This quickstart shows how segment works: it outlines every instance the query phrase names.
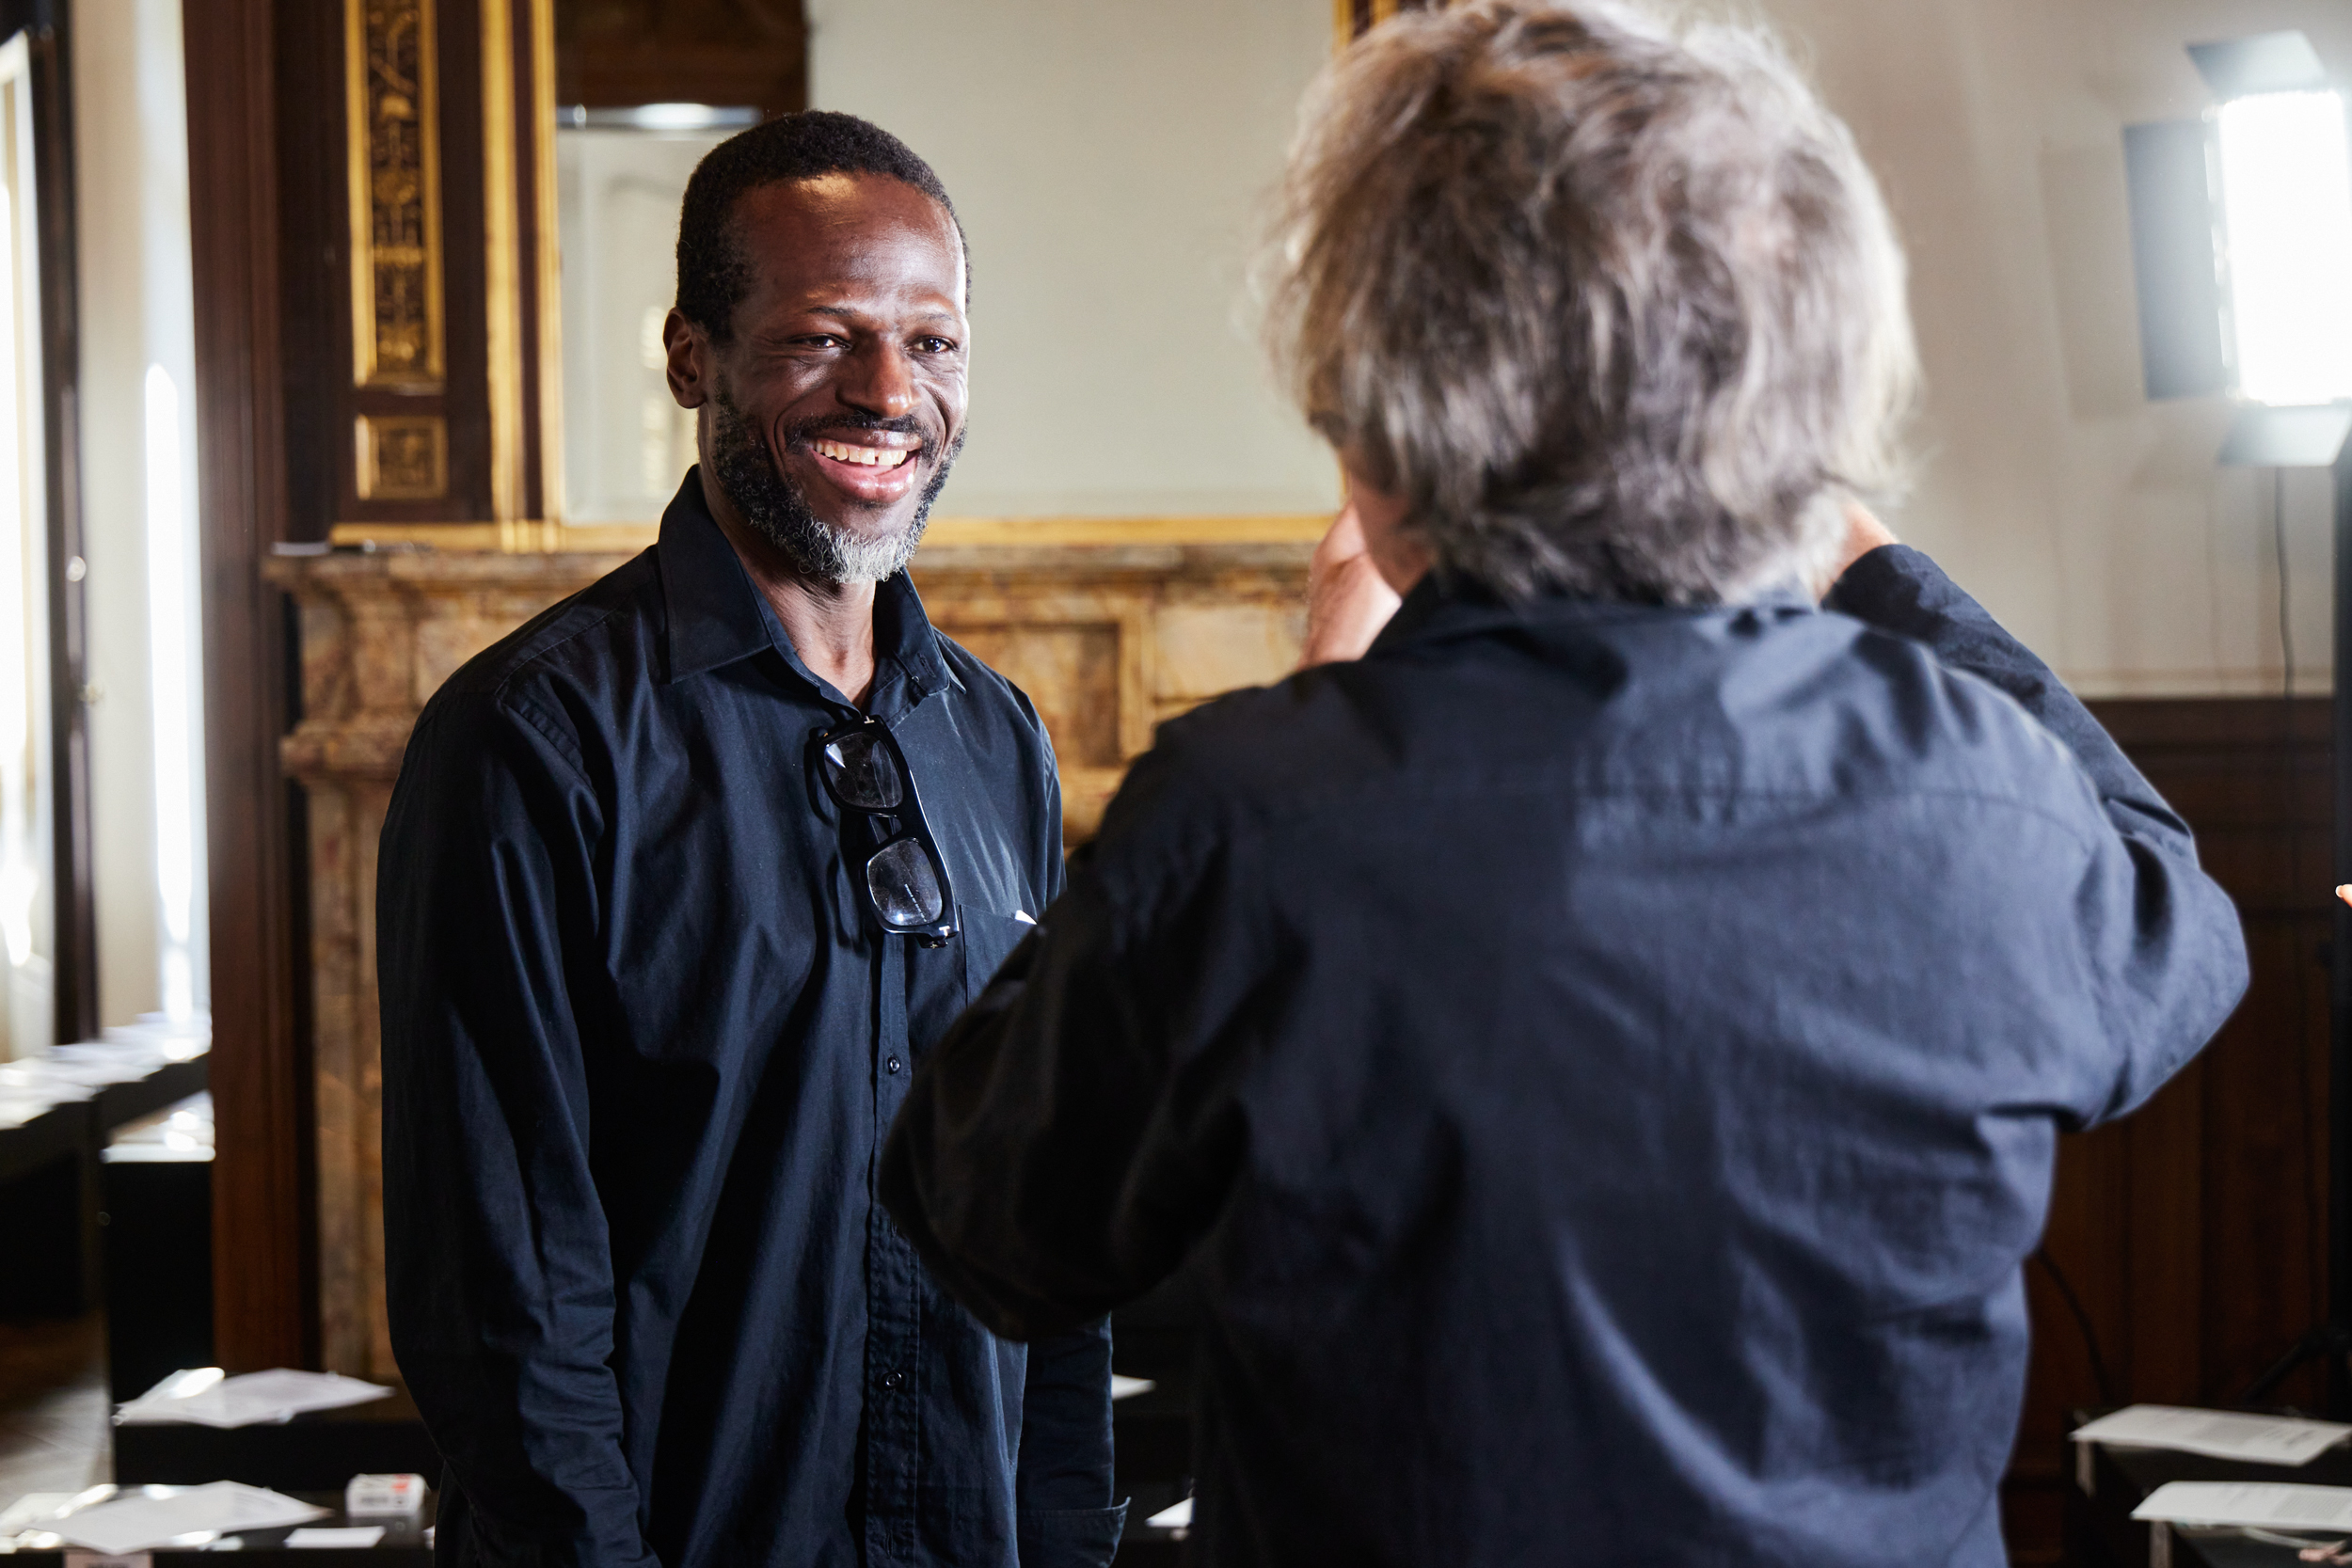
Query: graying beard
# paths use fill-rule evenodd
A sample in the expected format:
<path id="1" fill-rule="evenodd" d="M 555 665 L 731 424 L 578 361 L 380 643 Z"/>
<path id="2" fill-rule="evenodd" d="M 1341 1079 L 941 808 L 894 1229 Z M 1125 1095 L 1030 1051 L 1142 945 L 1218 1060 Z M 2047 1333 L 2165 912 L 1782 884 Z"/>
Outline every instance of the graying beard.
<path id="1" fill-rule="evenodd" d="M 865 539 L 834 528 L 816 515 L 801 490 L 774 464 L 728 393 L 723 388 L 713 397 L 712 464 L 715 479 L 753 529 L 789 558 L 796 568 L 809 578 L 833 584 L 881 583 L 903 571 L 914 555 L 928 525 L 929 513 L 961 446 L 961 432 L 927 486 L 908 529 L 895 537 Z"/>

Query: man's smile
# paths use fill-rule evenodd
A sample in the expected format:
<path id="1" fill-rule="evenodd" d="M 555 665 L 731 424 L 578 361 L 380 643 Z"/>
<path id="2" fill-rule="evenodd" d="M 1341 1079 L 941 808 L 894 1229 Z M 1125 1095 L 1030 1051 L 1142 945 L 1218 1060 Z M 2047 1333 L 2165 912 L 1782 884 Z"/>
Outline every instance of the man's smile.
<path id="1" fill-rule="evenodd" d="M 882 430 L 846 431 L 804 441 L 805 450 L 814 457 L 816 469 L 828 483 L 847 497 L 869 504 L 887 504 L 902 499 L 913 489 L 920 464 L 915 461 L 923 443 L 917 435 Z"/>

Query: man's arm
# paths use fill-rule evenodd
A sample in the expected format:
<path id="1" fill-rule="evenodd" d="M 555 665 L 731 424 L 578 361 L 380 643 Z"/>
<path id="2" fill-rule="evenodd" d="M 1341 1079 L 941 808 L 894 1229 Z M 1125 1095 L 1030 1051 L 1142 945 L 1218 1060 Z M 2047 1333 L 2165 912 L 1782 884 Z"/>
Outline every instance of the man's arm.
<path id="1" fill-rule="evenodd" d="M 614 1296 L 603 1212 L 590 1168 L 588 1087 L 567 981 L 565 950 L 581 951 L 596 904 L 587 871 L 597 810 L 556 729 L 480 698 L 460 698 L 413 737 L 382 837 L 378 902 L 379 976 L 383 1017 L 385 1213 L 390 1338 L 405 1378 L 467 1502 L 480 1561 L 546 1568 L 636 1568 L 656 1562 L 641 1537 L 636 1486 L 621 1451 L 622 1410 L 611 1369 Z"/>
<path id="2" fill-rule="evenodd" d="M 1015 1490 L 1018 1556 L 1025 1568 L 1101 1568 L 1114 1557 L 1127 1510 L 1113 1501 L 1115 1485 L 1111 1400 L 1111 1332 L 1107 1317 L 1063 1333 L 1040 1338 L 1028 1345 Z M 1042 913 L 1057 902 L 1066 883 L 1059 779 L 1050 737 L 1024 695 L 1023 705 L 1036 735 L 1045 809 L 1032 868 L 1033 908 Z"/>
<path id="3" fill-rule="evenodd" d="M 2076 901 L 2077 924 L 2122 1069 L 2118 1076 L 2092 1086 L 2074 1109 L 2086 1123 L 2119 1116 L 2141 1103 L 2207 1041 L 2244 993 L 2248 974 L 2242 929 L 2230 897 L 2200 868 L 2190 831 L 2058 678 L 1921 553 L 1898 543 L 1864 513 L 1855 524 L 1858 550 L 1825 598 L 1823 607 L 1926 645 L 1945 667 L 1976 675 L 2013 698 L 2071 752 L 2090 781 L 2114 835 L 2099 846 Z"/>
<path id="4" fill-rule="evenodd" d="M 1239 1037 L 1215 1022 L 1239 1006 L 1226 985 L 1245 990 L 1257 967 L 1229 950 L 1249 934 L 1211 912 L 1211 901 L 1169 887 L 1108 889 L 1089 847 L 1073 860 L 1069 887 L 918 1069 L 882 1150 L 879 1196 L 936 1277 L 999 1336 L 1031 1342 L 1083 1327 L 1167 1277 L 1218 1211 L 1238 1164 L 1242 1134 L 1230 1088 Z M 1122 788 L 1114 816 L 1149 790 L 1156 757 L 1146 757 Z M 1197 982 L 1182 1010 L 1166 1002 L 1182 977 L 1168 973 L 1180 955 Z M 1189 1022 L 1180 1041 L 1171 1028 L 1180 1010 Z"/>
<path id="5" fill-rule="evenodd" d="M 1110 1396 L 1111 1343 L 1109 1321 L 1104 1319 L 1077 1329 L 1035 1339 L 1028 1348 L 1015 1497 L 1019 1556 L 1023 1568 L 1101 1568 L 1112 1560 L 1124 1521 L 1125 1507 L 1113 1504 L 1114 1477 Z"/>

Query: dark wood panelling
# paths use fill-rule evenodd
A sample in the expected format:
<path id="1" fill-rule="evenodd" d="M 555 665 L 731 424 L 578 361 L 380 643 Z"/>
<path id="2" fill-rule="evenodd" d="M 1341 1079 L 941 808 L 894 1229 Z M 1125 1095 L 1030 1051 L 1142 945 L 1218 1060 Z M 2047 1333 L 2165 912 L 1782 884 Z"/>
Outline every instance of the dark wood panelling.
<path id="1" fill-rule="evenodd" d="M 440 177 L 447 364 L 446 392 L 437 400 L 404 399 L 398 392 L 363 394 L 385 402 L 357 404 L 359 412 L 400 412 L 405 403 L 447 413 L 449 447 L 449 496 L 440 501 L 361 501 L 349 490 L 340 520 L 399 522 L 474 521 L 493 519 L 485 283 L 485 233 L 481 5 L 501 0 L 438 0 L 435 7 L 440 68 Z"/>
<path id="2" fill-rule="evenodd" d="M 286 722 L 288 642 L 282 597 L 260 578 L 260 562 L 287 532 L 277 188 L 274 8 L 269 0 L 186 0 L 183 11 L 189 135 L 206 678 L 206 740 L 215 1044 L 210 1064 L 217 1123 L 215 1183 L 215 1310 L 218 1356 L 230 1370 L 315 1363 L 315 1317 L 306 1174 L 310 1139 L 298 1015 L 296 863 L 289 795 L 276 754 Z M 296 97 L 316 84 L 287 84 Z"/>
<path id="3" fill-rule="evenodd" d="M 798 0 L 557 0 L 558 98 L 563 103 L 614 108 L 670 102 L 759 107 L 771 116 L 805 107 L 805 26 Z"/>
<path id="4" fill-rule="evenodd" d="M 2028 1271 L 2036 1345 L 2024 1423 L 2006 1495 L 2012 1555 L 2019 1563 L 2058 1561 L 2067 1410 L 2108 1402 L 2215 1402 L 2231 1401 L 2325 1310 L 2328 1029 L 2326 947 L 2330 933 L 2331 756 L 2328 699 L 2107 702 L 2092 705 L 2112 735 L 2198 833 L 2201 860 L 2239 905 L 2253 977 L 2246 999 L 2206 1052 L 2130 1119 L 2064 1140 L 2044 1250 L 2075 1290 L 2111 1379 L 2100 1389 L 2084 1333 L 2045 1268 Z M 2306 1368 L 2271 1397 L 2310 1407 L 2323 1395 L 2317 1368 Z"/>
<path id="5" fill-rule="evenodd" d="M 349 416 L 351 286 L 342 7 L 332 3 L 275 7 L 275 68 L 286 111 L 277 117 L 278 248 L 283 380 L 286 483 L 285 538 L 299 541 L 323 541 L 335 519 L 352 459 Z"/>

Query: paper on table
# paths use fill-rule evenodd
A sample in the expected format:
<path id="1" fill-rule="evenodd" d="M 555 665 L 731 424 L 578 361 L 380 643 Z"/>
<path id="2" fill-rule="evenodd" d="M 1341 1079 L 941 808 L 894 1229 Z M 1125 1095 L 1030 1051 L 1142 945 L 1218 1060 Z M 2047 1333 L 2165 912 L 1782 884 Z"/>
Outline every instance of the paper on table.
<path id="1" fill-rule="evenodd" d="M 184 1398 L 161 1398 L 153 1391 L 118 1408 L 115 1418 L 118 1424 L 188 1422 L 226 1428 L 282 1420 L 302 1412 L 344 1407 L 390 1396 L 390 1388 L 332 1374 L 279 1369 L 225 1379 Z"/>
<path id="2" fill-rule="evenodd" d="M 1189 1528 L 1192 1522 L 1193 1499 L 1188 1497 L 1149 1517 L 1145 1522 L 1148 1527 L 1159 1528 Z"/>
<path id="3" fill-rule="evenodd" d="M 1150 1392 L 1157 1386 L 1154 1380 L 1131 1377 L 1114 1373 L 1111 1378 L 1111 1397 L 1114 1402 Z"/>
<path id="4" fill-rule="evenodd" d="M 38 1528 L 44 1528 L 63 1514 L 75 1500 L 77 1495 L 66 1493 L 31 1493 L 22 1497 L 0 1513 L 0 1540 Z"/>
<path id="5" fill-rule="evenodd" d="M 294 1529 L 285 1539 L 284 1545 L 291 1548 L 330 1548 L 363 1549 L 374 1547 L 386 1534 L 386 1527 L 380 1526 L 357 1527 L 305 1528 Z"/>
<path id="6" fill-rule="evenodd" d="M 2140 1404 L 2128 1407 L 2078 1428 L 2071 1434 L 2075 1441 L 2092 1441 L 2125 1447 L 2152 1447 L 2217 1457 L 2287 1465 L 2301 1465 L 2352 1434 L 2352 1426 L 2299 1418 L 2255 1416 L 2182 1407 Z"/>
<path id="7" fill-rule="evenodd" d="M 2321 1530 L 2352 1529 L 2352 1488 L 2258 1482 L 2171 1482 L 2158 1488 L 2134 1510 L 2133 1518 L 2193 1524 Z"/>
<path id="8" fill-rule="evenodd" d="M 148 1550 L 190 1534 L 223 1533 L 295 1525 L 327 1515 L 328 1512 L 264 1489 L 227 1481 L 185 1489 L 151 1488 L 119 1497 L 56 1522 L 48 1528 L 68 1541 L 112 1556 Z"/>

